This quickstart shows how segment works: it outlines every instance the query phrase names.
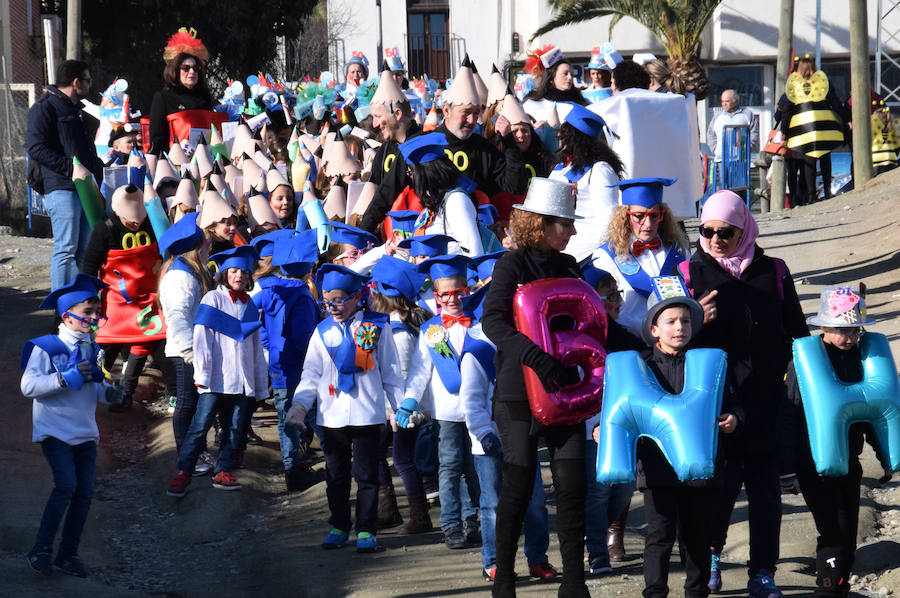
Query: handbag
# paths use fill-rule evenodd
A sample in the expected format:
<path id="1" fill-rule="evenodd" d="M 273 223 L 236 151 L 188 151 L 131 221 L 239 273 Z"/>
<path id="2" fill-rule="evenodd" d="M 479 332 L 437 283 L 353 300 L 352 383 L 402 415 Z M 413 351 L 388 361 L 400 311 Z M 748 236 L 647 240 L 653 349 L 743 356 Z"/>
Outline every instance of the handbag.
<path id="1" fill-rule="evenodd" d="M 783 132 L 777 129 L 772 129 L 768 134 L 767 141 L 763 149 L 763 152 L 786 157 L 790 157 L 791 151 L 787 146 Z"/>

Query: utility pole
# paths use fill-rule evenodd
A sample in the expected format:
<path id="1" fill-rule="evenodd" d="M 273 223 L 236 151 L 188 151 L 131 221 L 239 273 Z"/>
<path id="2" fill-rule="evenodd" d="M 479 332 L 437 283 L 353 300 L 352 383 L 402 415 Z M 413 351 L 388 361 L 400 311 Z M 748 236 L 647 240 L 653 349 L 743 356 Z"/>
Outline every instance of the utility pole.
<path id="1" fill-rule="evenodd" d="M 859 190 L 873 175 L 870 147 L 871 139 L 869 62 L 866 0 L 850 0 L 849 10 L 850 22 L 851 86 L 852 110 L 852 125 L 854 188 Z"/>
<path id="2" fill-rule="evenodd" d="M 377 55 L 373 63 L 373 69 L 377 76 L 379 72 L 382 64 L 385 59 L 383 51 L 383 40 L 382 17 L 382 0 L 376 0 L 376 6 L 378 25 L 378 32 Z"/>
<path id="3" fill-rule="evenodd" d="M 66 21 L 66 60 L 81 60 L 82 52 L 81 5 L 81 0 L 67 0 Z"/>
<path id="4" fill-rule="evenodd" d="M 787 76 L 790 66 L 792 42 L 792 34 L 794 11 L 794 0 L 781 0 L 778 49 L 775 78 L 775 99 L 776 103 L 785 90 Z M 785 163 L 783 159 L 773 160 L 773 167 L 771 191 L 771 211 L 780 211 L 784 209 L 785 203 Z"/>

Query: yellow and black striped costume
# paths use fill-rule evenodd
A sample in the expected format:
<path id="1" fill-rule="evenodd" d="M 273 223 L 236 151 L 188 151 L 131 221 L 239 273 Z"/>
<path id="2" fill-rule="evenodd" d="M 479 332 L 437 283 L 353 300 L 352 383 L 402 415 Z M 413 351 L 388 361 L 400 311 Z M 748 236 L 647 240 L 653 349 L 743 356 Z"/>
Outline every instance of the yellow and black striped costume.
<path id="1" fill-rule="evenodd" d="M 876 113 L 872 115 L 871 119 L 872 137 L 872 145 L 871 149 L 873 166 L 877 167 L 882 166 L 891 166 L 896 165 L 898 154 L 900 151 L 900 144 L 895 128 L 896 122 L 891 119 L 888 111 L 888 123 L 886 127 L 884 122 L 880 116 Z"/>
<path id="2" fill-rule="evenodd" d="M 829 83 L 826 75 L 821 71 L 816 71 L 808 80 L 795 71 L 788 77 L 785 93 L 791 104 L 787 107 L 784 130 L 788 148 L 795 152 L 816 159 L 832 151 L 844 143 L 843 128 L 829 101 Z"/>

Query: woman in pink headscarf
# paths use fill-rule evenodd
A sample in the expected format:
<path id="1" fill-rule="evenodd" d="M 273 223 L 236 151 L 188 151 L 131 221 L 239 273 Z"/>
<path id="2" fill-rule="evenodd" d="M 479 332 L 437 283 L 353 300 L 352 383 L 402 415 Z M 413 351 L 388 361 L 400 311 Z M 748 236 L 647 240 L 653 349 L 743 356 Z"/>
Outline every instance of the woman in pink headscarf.
<path id="1" fill-rule="evenodd" d="M 751 596 L 781 596 L 773 577 L 778 554 L 781 511 L 778 459 L 774 453 L 776 422 L 785 372 L 791 356 L 791 341 L 809 333 L 791 275 L 782 259 L 768 257 L 756 243 L 759 229 L 744 201 L 732 191 L 722 190 L 709 197 L 702 210 L 699 247 L 688 261 L 678 266 L 696 299 L 716 292 L 714 303 L 706 311 L 707 322 L 695 338 L 694 346 L 720 348 L 728 353 L 728 366 L 736 381 L 746 418 L 742 432 L 733 443 L 719 448 L 728 452 L 720 508 L 711 518 L 714 540 L 710 589 L 717 592 L 722 586 L 718 569 L 718 556 L 723 548 L 735 500 L 742 486 L 746 487 L 749 502 L 750 550 L 748 590 Z"/>

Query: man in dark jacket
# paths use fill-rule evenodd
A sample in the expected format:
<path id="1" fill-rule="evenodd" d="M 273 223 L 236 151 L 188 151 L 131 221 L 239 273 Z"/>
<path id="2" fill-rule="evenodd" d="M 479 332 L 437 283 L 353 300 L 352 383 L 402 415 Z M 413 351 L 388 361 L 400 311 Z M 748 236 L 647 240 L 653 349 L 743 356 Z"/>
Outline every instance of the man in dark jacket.
<path id="1" fill-rule="evenodd" d="M 44 196 L 45 205 L 50 216 L 54 240 L 54 249 L 51 261 L 51 285 L 54 290 L 72 282 L 79 270 L 79 265 L 90 236 L 90 227 L 85 217 L 72 179 L 73 157 L 77 158 L 94 176 L 98 184 L 102 179 L 103 164 L 95 152 L 95 147 L 85 127 L 80 100 L 87 97 L 92 82 L 87 63 L 68 59 L 59 65 L 56 72 L 57 85 L 48 86 L 45 92 L 31 108 L 28 113 L 26 146 L 30 159 L 29 184 Z"/>

